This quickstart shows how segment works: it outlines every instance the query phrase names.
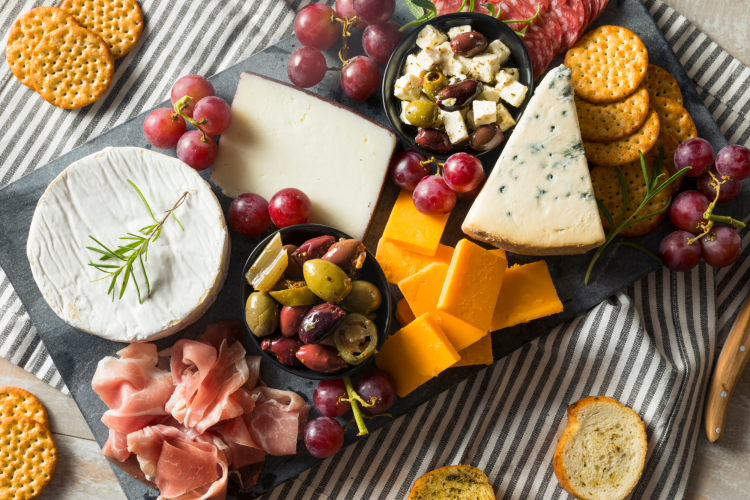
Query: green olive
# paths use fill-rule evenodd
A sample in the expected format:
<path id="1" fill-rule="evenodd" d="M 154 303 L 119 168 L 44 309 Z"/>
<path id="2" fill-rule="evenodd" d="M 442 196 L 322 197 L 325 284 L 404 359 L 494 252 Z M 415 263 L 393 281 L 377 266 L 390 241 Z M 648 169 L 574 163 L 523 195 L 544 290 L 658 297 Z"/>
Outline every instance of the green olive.
<path id="1" fill-rule="evenodd" d="M 437 71 L 432 71 L 423 76 L 423 90 L 431 99 L 435 100 L 439 92 L 448 85 L 448 82 L 443 74 Z"/>
<path id="2" fill-rule="evenodd" d="M 417 100 L 412 102 L 406 107 L 405 114 L 406 118 L 412 125 L 423 128 L 430 128 L 436 124 L 438 117 L 438 108 L 433 102 L 425 100 Z"/>
<path id="3" fill-rule="evenodd" d="M 286 289 L 282 290 L 269 292 L 271 296 L 283 306 L 306 306 L 319 304 L 322 301 L 306 286 Z"/>
<path id="4" fill-rule="evenodd" d="M 345 311 L 354 313 L 367 314 L 378 309 L 382 302 L 382 298 L 378 289 L 372 284 L 366 281 L 359 280 L 353 282 L 351 291 L 344 300 L 340 301 L 340 305 Z"/>
<path id="5" fill-rule="evenodd" d="M 313 259 L 306 261 L 303 267 L 303 273 L 306 284 L 313 293 L 328 303 L 333 303 L 338 302 L 347 296 L 352 287 L 351 280 L 340 267 L 328 261 L 320 259 Z"/>
<path id="6" fill-rule="evenodd" d="M 253 333 L 257 337 L 264 337 L 273 333 L 278 329 L 279 323 L 279 304 L 266 292 L 254 292 L 248 297 L 245 310 L 247 323 Z"/>

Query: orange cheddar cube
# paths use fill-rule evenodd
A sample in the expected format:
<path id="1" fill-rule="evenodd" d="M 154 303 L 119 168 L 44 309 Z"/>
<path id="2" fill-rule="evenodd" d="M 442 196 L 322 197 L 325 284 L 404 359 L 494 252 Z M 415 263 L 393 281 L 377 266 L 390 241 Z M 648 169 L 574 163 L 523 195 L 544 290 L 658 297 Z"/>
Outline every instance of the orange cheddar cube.
<path id="1" fill-rule="evenodd" d="M 458 353 L 462 357 L 453 367 L 477 365 L 491 365 L 494 360 L 492 350 L 492 342 L 491 335 L 489 334 L 483 337 L 476 342 Z"/>
<path id="2" fill-rule="evenodd" d="M 396 314 L 396 318 L 399 323 L 402 327 L 405 326 L 415 320 L 416 318 L 408 303 L 406 299 L 402 299 L 397 303 Z"/>
<path id="3" fill-rule="evenodd" d="M 466 239 L 462 239 L 456 246 L 442 291 L 437 306 L 439 311 L 449 313 L 483 330 L 489 331 L 495 307 L 507 266 L 507 260 L 473 243 Z"/>
<path id="4" fill-rule="evenodd" d="M 407 325 L 386 340 L 376 358 L 377 367 L 389 373 L 396 383 L 398 397 L 404 397 L 418 387 L 459 361 L 460 357 L 445 336 L 433 315 L 426 313 Z"/>
<path id="5" fill-rule="evenodd" d="M 402 190 L 393 208 L 383 233 L 383 239 L 396 244 L 407 250 L 431 257 L 435 255 L 449 216 L 449 214 L 441 215 L 424 215 L 414 207 L 411 191 Z"/>
<path id="6" fill-rule="evenodd" d="M 421 269 L 434 262 L 443 262 L 449 264 L 455 249 L 445 245 L 439 244 L 437 249 L 435 255 L 431 257 L 407 250 L 391 242 L 385 241 L 382 237 L 378 243 L 376 254 L 376 259 L 380 265 L 385 275 L 388 282 L 396 284 L 400 281 L 414 274 Z"/>
<path id="7" fill-rule="evenodd" d="M 559 299 L 545 261 L 538 261 L 532 263 L 510 267 L 505 274 L 492 319 L 491 328 L 494 331 L 555 314 L 563 311 L 563 305 Z"/>
<path id="8" fill-rule="evenodd" d="M 447 312 L 437 310 L 437 304 L 448 273 L 449 265 L 445 263 L 432 263 L 413 275 L 399 282 L 398 286 L 416 317 L 429 313 L 434 314 L 441 328 L 452 345 L 459 352 L 488 334 L 488 331 L 477 327 Z"/>

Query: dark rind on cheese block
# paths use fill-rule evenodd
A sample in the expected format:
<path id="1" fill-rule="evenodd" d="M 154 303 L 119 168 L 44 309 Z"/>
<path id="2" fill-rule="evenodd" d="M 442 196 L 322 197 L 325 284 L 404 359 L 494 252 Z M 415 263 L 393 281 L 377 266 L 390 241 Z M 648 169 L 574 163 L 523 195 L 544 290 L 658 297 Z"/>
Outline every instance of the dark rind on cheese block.
<path id="1" fill-rule="evenodd" d="M 526 244 L 518 244 L 508 239 L 501 239 L 485 232 L 471 227 L 463 223 L 461 228 L 464 233 L 473 239 L 484 242 L 506 251 L 520 255 L 537 256 L 566 255 L 582 254 L 600 246 L 603 242 L 584 246 L 578 245 L 565 246 L 552 248 L 536 247 L 530 246 Z"/>

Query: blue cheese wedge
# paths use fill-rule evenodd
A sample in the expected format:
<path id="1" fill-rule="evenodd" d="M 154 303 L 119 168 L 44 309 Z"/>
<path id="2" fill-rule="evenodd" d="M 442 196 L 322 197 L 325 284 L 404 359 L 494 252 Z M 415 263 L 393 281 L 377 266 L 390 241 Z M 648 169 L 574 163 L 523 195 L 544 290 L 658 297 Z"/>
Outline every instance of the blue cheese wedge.
<path id="1" fill-rule="evenodd" d="M 472 206 L 462 225 L 463 231 L 472 238 L 483 241 L 508 251 L 524 255 L 554 255 L 583 253 L 602 244 L 605 239 L 583 148 L 571 81 L 571 71 L 563 65 L 548 73 L 539 85 L 480 194 Z"/>

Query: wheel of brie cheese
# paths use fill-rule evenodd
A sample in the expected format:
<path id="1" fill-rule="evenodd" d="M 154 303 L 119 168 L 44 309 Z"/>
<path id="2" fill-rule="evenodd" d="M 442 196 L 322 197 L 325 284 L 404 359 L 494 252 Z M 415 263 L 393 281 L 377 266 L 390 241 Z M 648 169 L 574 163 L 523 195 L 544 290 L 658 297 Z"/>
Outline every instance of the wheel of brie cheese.
<path id="1" fill-rule="evenodd" d="M 224 282 L 230 259 L 230 240 L 222 209 L 208 183 L 194 170 L 179 160 L 144 149 L 110 147 L 73 163 L 52 182 L 38 203 L 30 228 L 27 253 L 34 278 L 48 304 L 68 324 L 83 331 L 115 341 L 128 342 L 150 341 L 175 333 L 199 319 L 214 301 Z M 153 224 L 154 220 L 135 189 L 128 181 L 136 185 L 147 201 L 156 219 L 160 221 L 186 191 L 185 202 L 174 211 L 184 230 L 172 216 L 165 221 L 158 239 L 149 243 L 145 265 L 150 288 L 149 295 L 141 267 L 137 262 L 123 296 L 119 298 L 124 272 L 116 281 L 116 297 L 108 293 L 112 279 L 88 263 L 123 264 L 115 259 L 100 261 L 102 255 L 86 248 L 98 246 L 90 235 L 112 250 L 132 242 L 121 238 Z M 141 304 L 133 280 L 137 282 L 141 297 Z"/>

